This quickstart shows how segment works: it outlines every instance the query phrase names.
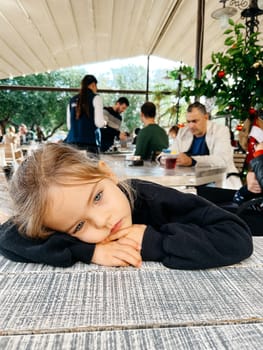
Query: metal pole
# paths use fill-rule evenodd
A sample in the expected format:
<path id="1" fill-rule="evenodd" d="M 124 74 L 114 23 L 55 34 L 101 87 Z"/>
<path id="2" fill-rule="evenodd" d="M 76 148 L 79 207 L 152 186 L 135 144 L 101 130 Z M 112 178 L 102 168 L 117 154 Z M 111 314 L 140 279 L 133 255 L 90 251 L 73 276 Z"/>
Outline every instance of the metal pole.
<path id="1" fill-rule="evenodd" d="M 149 99 L 149 67 L 150 55 L 148 55 L 147 58 L 147 69 L 146 84 L 146 101 L 150 100 Z"/>
<path id="2" fill-rule="evenodd" d="M 195 66 L 195 78 L 200 79 L 202 74 L 202 70 L 203 52 L 203 46 L 204 28 L 205 8 L 205 0 L 198 0 L 197 14 L 197 18 L 196 39 L 196 45 Z"/>

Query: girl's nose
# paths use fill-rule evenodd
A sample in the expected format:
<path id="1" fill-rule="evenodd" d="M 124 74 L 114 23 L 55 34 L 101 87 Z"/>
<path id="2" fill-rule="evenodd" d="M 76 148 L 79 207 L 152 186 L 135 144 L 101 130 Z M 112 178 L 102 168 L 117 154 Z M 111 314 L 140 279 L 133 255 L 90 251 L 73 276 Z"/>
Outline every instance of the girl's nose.
<path id="1" fill-rule="evenodd" d="M 110 225 L 110 215 L 106 212 L 102 212 L 98 210 L 94 210 L 89 217 L 89 220 L 92 225 L 96 228 L 104 228 Z"/>

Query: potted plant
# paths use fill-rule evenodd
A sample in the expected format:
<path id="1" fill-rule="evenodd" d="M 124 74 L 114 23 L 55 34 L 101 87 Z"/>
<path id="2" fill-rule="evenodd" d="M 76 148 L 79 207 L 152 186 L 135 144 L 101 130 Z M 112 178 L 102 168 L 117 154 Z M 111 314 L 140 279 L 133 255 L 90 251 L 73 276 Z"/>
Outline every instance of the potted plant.
<path id="1" fill-rule="evenodd" d="M 237 119 L 243 121 L 249 117 L 256 115 L 258 109 L 261 109 L 263 105 L 263 51 L 258 42 L 259 32 L 257 32 L 247 35 L 245 26 L 240 23 L 236 23 L 231 19 L 229 19 L 229 27 L 224 33 L 226 36 L 225 42 L 226 50 L 223 52 L 212 53 L 211 58 L 212 62 L 205 67 L 201 79 L 195 79 L 192 89 L 182 91 L 184 97 L 189 100 L 192 95 L 198 97 L 205 96 L 209 98 L 215 97 L 215 103 L 219 109 L 218 114 L 230 114 Z"/>

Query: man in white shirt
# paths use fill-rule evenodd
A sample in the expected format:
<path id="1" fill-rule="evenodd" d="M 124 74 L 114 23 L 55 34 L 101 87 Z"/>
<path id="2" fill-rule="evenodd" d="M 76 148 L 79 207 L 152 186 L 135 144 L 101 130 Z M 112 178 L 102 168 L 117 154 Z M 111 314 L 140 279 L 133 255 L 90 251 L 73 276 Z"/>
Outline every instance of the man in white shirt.
<path id="1" fill-rule="evenodd" d="M 199 102 L 195 102 L 188 106 L 186 120 L 188 125 L 180 129 L 170 149 L 178 154 L 177 161 L 177 165 L 182 166 L 208 165 L 209 166 L 221 166 L 226 168 L 226 173 L 238 173 L 233 161 L 233 151 L 230 140 L 230 133 L 227 127 L 208 120 L 209 116 L 204 105 Z M 226 188 L 238 189 L 242 185 L 239 176 L 231 176 L 225 179 L 223 186 Z"/>

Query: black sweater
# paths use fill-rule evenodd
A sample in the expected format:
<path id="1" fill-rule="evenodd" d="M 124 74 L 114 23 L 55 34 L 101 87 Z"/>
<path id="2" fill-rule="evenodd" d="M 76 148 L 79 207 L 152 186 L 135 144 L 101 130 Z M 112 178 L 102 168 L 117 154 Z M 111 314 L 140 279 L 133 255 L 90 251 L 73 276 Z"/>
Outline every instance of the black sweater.
<path id="1" fill-rule="evenodd" d="M 137 193 L 133 213 L 133 223 L 147 225 L 142 244 L 142 260 L 147 261 L 158 261 L 171 268 L 182 269 L 201 269 L 222 266 L 236 263 L 252 255 L 252 240 L 250 231 L 244 222 L 236 216 L 212 204 L 199 196 L 183 193 L 171 188 L 148 182 L 137 180 L 131 180 L 131 184 Z M 0 252 L 6 257 L 14 261 L 42 263 L 57 266 L 68 267 L 79 261 L 90 264 L 95 246 L 81 241 L 64 233 L 57 232 L 45 240 L 27 238 L 19 234 L 16 226 L 10 220 L 0 226 Z"/>

